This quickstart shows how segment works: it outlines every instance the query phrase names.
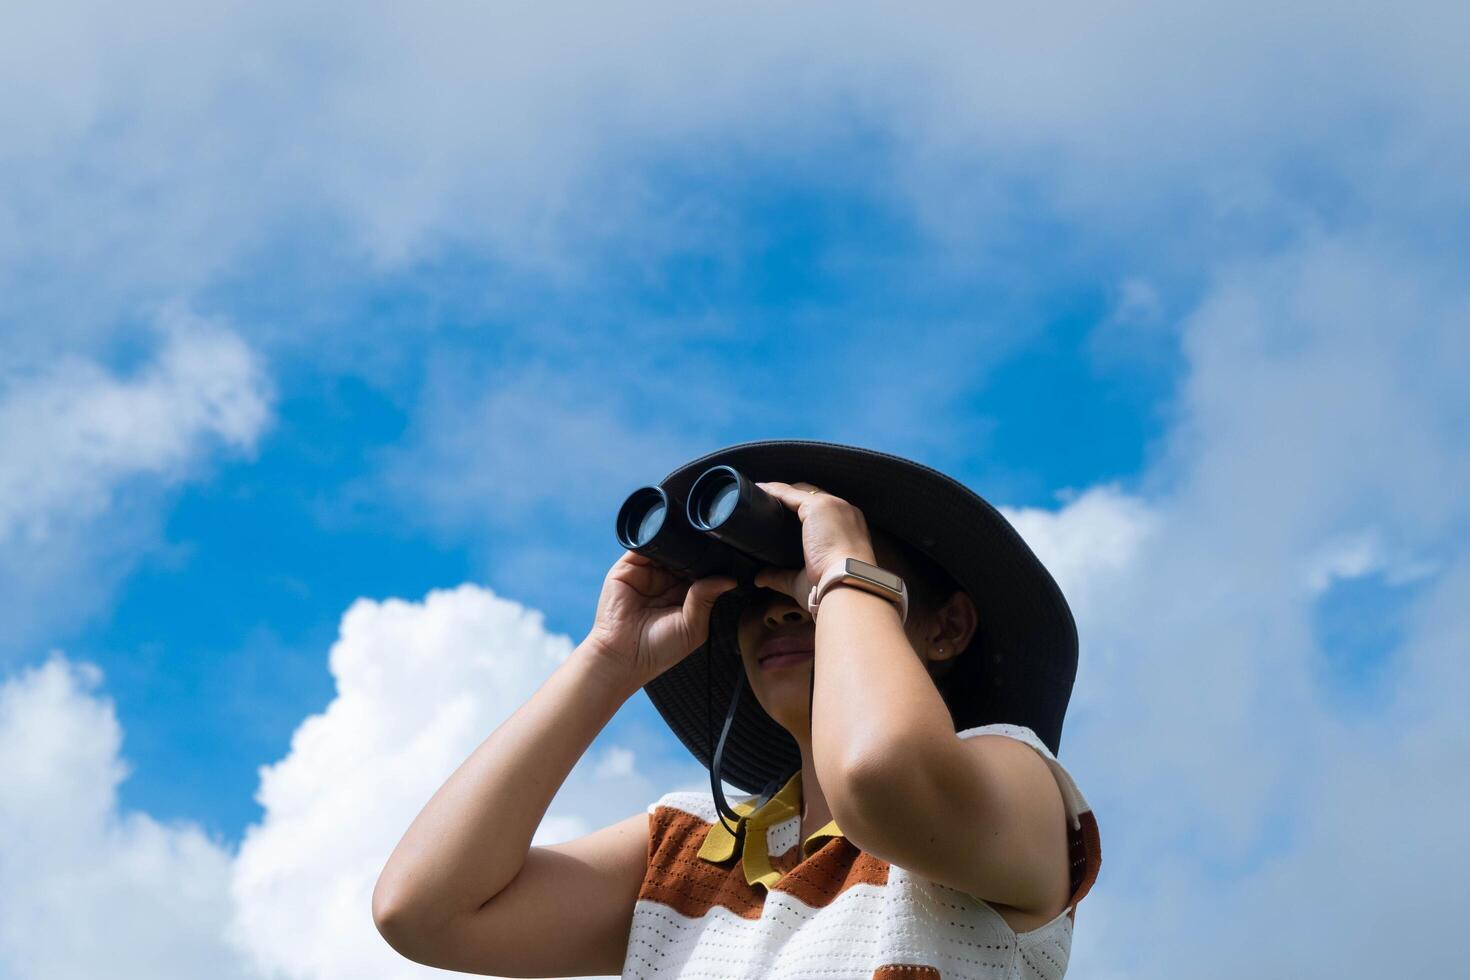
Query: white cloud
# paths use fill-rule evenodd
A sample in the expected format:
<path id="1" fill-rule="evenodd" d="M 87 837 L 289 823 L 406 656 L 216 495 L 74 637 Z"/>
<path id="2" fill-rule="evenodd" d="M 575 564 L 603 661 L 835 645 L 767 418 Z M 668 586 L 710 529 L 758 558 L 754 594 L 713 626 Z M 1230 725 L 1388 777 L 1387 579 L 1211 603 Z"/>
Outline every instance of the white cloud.
<path id="1" fill-rule="evenodd" d="M 531 695 L 574 646 L 567 637 L 546 633 L 541 614 L 471 584 L 430 593 L 423 602 L 358 600 L 345 615 L 329 659 L 338 693 L 326 710 L 299 725 L 286 758 L 261 770 L 262 822 L 248 829 L 234 867 L 232 890 L 237 911 L 232 936 L 262 970 L 302 980 L 440 975 L 402 958 L 381 940 L 371 920 L 371 891 L 388 855 L 417 813 L 460 763 Z M 592 753 L 573 769 L 532 841 L 545 845 L 578 836 L 642 810 L 665 789 L 664 779 L 686 779 L 694 765 L 639 771 L 632 750 L 616 745 Z"/>
<path id="2" fill-rule="evenodd" d="M 101 677 L 96 668 L 54 656 L 44 664 L 15 675 L 0 685 L 0 874 L 0 975 L 15 980 L 52 980 L 245 978 L 249 975 L 222 937 L 231 912 L 227 893 L 231 859 L 230 851 L 189 823 L 161 824 L 144 813 L 118 811 L 115 788 L 128 771 L 119 758 L 120 731 L 111 704 L 94 694 Z"/>
<path id="3" fill-rule="evenodd" d="M 74 623 L 103 603 L 113 584 L 156 538 L 156 499 L 159 491 L 199 476 L 215 453 L 242 455 L 252 452 L 271 415 L 272 387 L 259 357 L 239 336 L 217 321 L 201 318 L 175 304 L 161 308 L 152 324 L 156 346 L 137 370 L 123 375 L 81 357 L 65 355 L 36 370 L 19 370 L 0 378 L 0 616 L 9 626 L 0 648 L 20 648 L 60 618 Z"/>
<path id="4" fill-rule="evenodd" d="M 1456 307 L 1385 255 L 1333 246 L 1225 277 L 1185 328 L 1193 368 L 1168 450 L 1137 492 L 1094 486 L 1056 510 L 1010 509 L 1007 514 L 1059 578 L 1079 615 L 1084 661 L 1062 754 L 1098 811 L 1105 845 L 1104 876 L 1079 913 L 1073 970 L 1095 976 L 1234 976 L 1247 966 L 1354 976 L 1453 972 L 1452 945 L 1379 943 L 1381 932 L 1423 934 L 1467 912 L 1452 815 L 1470 802 L 1453 774 L 1470 745 L 1457 697 L 1470 681 L 1464 596 L 1470 571 L 1461 542 L 1445 536 L 1464 516 L 1448 488 L 1400 488 L 1359 458 L 1387 459 L 1396 471 L 1461 476 L 1454 420 L 1463 409 L 1441 386 L 1463 322 Z M 57 663 L 5 688 L 3 732 L 0 777 L 28 789 L 3 809 L 8 877 L 68 880 L 56 867 L 91 867 L 94 891 L 138 886 L 135 853 L 151 845 L 161 880 L 193 883 L 195 916 L 178 949 L 236 970 L 293 978 L 430 975 L 388 950 L 370 924 L 370 891 L 387 853 L 428 796 L 469 752 L 524 700 L 571 647 L 567 638 L 546 634 L 539 614 L 469 584 L 416 602 L 359 600 L 347 613 L 329 659 L 338 694 L 326 711 L 302 723 L 284 760 L 262 770 L 263 822 L 250 830 L 234 862 L 187 827 L 164 831 L 143 815 L 117 815 L 111 789 L 119 778 L 116 722 L 82 691 L 96 676 Z M 1318 695 L 1310 666 L 1317 655 L 1304 569 L 1355 575 L 1399 552 L 1440 560 L 1397 652 L 1401 673 L 1390 708 L 1375 717 L 1342 717 Z M 565 839 L 635 811 L 672 785 L 702 786 L 693 765 L 654 773 L 625 745 L 590 753 L 556 799 L 536 842 Z M 1335 269 L 1341 277 L 1422 286 L 1399 335 L 1378 339 L 1372 304 L 1337 305 L 1310 285 Z M 36 956 L 88 956 L 88 949 L 35 941 L 36 927 L 8 907 L 0 922 L 7 957 L 29 969 Z M 221 908 L 231 916 L 226 934 L 240 961 L 220 951 Z M 48 975 L 65 975 L 75 961 L 47 962 Z M 166 925 L 138 940 L 145 954 Z M 1374 513 L 1373 535 L 1361 533 L 1364 512 Z"/>
<path id="5" fill-rule="evenodd" d="M 1166 449 L 1142 481 L 1141 502 L 1094 490 L 1053 514 L 1016 513 L 1018 527 L 1055 569 L 1077 608 L 1083 661 L 1061 752 L 1099 812 L 1105 856 L 1102 881 L 1079 911 L 1074 966 L 1081 972 L 1140 977 L 1237 976 L 1244 970 L 1350 977 L 1456 974 L 1460 956 L 1451 943 L 1382 943 L 1381 936 L 1449 929 L 1470 910 L 1461 882 L 1470 868 L 1444 815 L 1470 806 L 1466 783 L 1451 776 L 1470 747 L 1459 696 L 1469 681 L 1470 620 L 1463 603 L 1470 560 L 1463 534 L 1470 508 L 1459 489 L 1470 482 L 1462 435 L 1467 401 L 1451 380 L 1467 359 L 1470 311 L 1445 271 L 1366 242 L 1320 242 L 1269 261 L 1225 271 L 1183 329 L 1190 366 Z M 1351 717 L 1320 688 L 1326 656 L 1314 631 L 1315 583 L 1380 570 L 1393 581 L 1415 580 L 1424 594 L 1406 613 L 1403 641 L 1390 651 L 1385 705 Z"/>
<path id="6" fill-rule="evenodd" d="M 812 177 L 811 147 L 840 145 L 853 113 L 896 154 L 884 182 L 962 262 L 1055 275 L 1006 236 L 1061 216 L 1085 262 L 1116 250 L 1146 288 L 1117 311 L 1161 332 L 1178 281 L 1206 275 L 1203 300 L 1179 328 L 1189 368 L 1164 452 L 1134 492 L 1095 487 L 1056 512 L 1011 512 L 1076 601 L 1085 658 L 1062 752 L 1100 813 L 1107 858 L 1102 882 L 1078 914 L 1077 975 L 1453 975 L 1451 933 L 1468 910 L 1453 816 L 1464 809 L 1466 643 L 1466 299 L 1452 225 L 1466 213 L 1465 5 L 1424 5 L 1389 19 L 1377 8 L 1337 4 L 991 10 L 938 4 L 901 18 L 861 8 L 778 5 L 760 13 L 649 6 L 569 27 L 562 11 L 462 3 L 412 10 L 248 5 L 227 18 L 149 3 L 6 5 L 0 21 L 0 321 L 52 327 L 8 336 L 0 431 L 10 469 L 0 471 L 1 619 L 18 623 L 71 568 L 119 568 L 150 534 L 146 520 L 93 541 L 97 515 L 135 516 L 122 489 L 136 479 L 176 482 L 213 448 L 249 449 L 266 399 L 247 351 L 227 334 L 184 333 L 130 382 L 53 354 L 140 301 L 200 287 L 299 217 L 333 226 L 348 255 L 391 267 L 451 241 L 554 278 L 580 276 L 588 251 L 615 249 L 634 268 L 702 248 L 727 257 L 734 220 L 723 203 L 662 190 L 645 167 L 695 145 L 766 147 L 765 165 Z M 233 867 L 236 938 L 262 966 L 307 978 L 408 969 L 384 952 L 366 913 L 374 866 L 440 778 L 523 697 L 557 645 L 509 604 L 473 589 L 353 607 L 332 658 L 340 697 L 299 729 L 289 756 L 262 774 L 266 814 Z M 4 796 L 6 881 L 38 882 L 36 904 L 0 906 L 4 953 L 23 975 L 97 975 L 103 942 L 109 967 L 179 950 L 179 975 L 216 975 L 222 856 L 194 832 L 115 812 L 116 724 L 61 666 L 7 685 L 0 761 L 30 796 Z M 1392 577 L 1431 575 L 1397 651 L 1390 706 L 1366 718 L 1339 717 L 1316 689 L 1313 589 L 1379 567 Z M 627 457 L 677 452 L 677 435 L 630 436 L 592 393 L 578 410 L 542 419 L 491 395 L 470 412 L 488 431 L 586 451 L 550 473 L 588 486 L 618 481 Z M 537 504 L 521 451 L 456 490 L 454 473 L 427 494 L 438 506 L 471 508 L 482 492 L 512 513 Z M 594 771 L 543 828 L 549 839 L 589 830 L 605 789 Z M 420 460 L 453 464 L 475 454 L 473 438 L 434 431 Z M 77 942 L 59 942 L 36 922 L 104 922 Z M 106 903 L 85 917 L 51 907 L 92 890 Z M 506 628 L 532 664 L 487 656 Z M 616 802 L 638 807 L 664 782 L 649 778 Z M 162 431 L 115 424 L 118 417 L 154 419 Z M 599 768 L 618 772 L 630 760 L 608 752 Z"/>
<path id="7" fill-rule="evenodd" d="M 598 779 L 613 779 L 628 776 L 634 772 L 636 756 L 631 750 L 615 746 L 605 751 L 594 773 Z"/>
<path id="8" fill-rule="evenodd" d="M 234 853 L 187 822 L 164 827 L 144 813 L 119 811 L 115 789 L 129 771 L 120 754 L 121 733 L 110 704 L 96 692 L 102 680 L 99 669 L 55 655 L 45 665 L 16 674 L 0 690 L 0 879 L 7 900 L 0 904 L 0 976 L 14 979 L 264 977 L 304 980 L 441 976 L 398 955 L 382 941 L 371 920 L 371 890 L 389 854 L 418 811 L 455 768 L 533 692 L 573 648 L 568 638 L 545 632 L 540 614 L 476 586 L 430 593 L 423 602 L 358 600 L 345 614 L 329 659 L 338 694 L 324 712 L 301 722 L 285 759 L 261 769 L 259 800 L 266 812 Z M 532 840 L 539 845 L 569 839 L 636 813 L 669 788 L 699 784 L 693 762 L 637 762 L 639 754 L 624 745 L 595 745 L 585 761 L 574 768 Z"/>
<path id="9" fill-rule="evenodd" d="M 214 445 L 237 452 L 251 450 L 269 417 L 270 388 L 257 355 L 233 332 L 176 307 L 163 311 L 156 323 L 161 342 L 155 356 L 133 377 L 120 377 L 94 362 L 70 356 L 59 359 L 40 374 L 5 379 L 0 394 L 0 541 L 45 542 L 55 524 L 88 520 L 108 510 L 118 484 L 141 475 L 166 483 L 182 479 Z"/>
<path id="10" fill-rule="evenodd" d="M 1345 535 L 1324 545 L 1322 549 L 1306 563 L 1304 578 L 1307 589 L 1314 595 L 1322 594 L 1337 580 L 1353 579 L 1381 571 L 1389 584 L 1401 585 L 1422 579 L 1438 570 L 1432 563 L 1407 554 L 1390 554 L 1383 541 L 1383 535 L 1375 529 L 1370 528 Z"/>
<path id="11" fill-rule="evenodd" d="M 1130 569 L 1140 549 L 1153 531 L 1158 520 L 1144 500 L 1126 494 L 1117 484 L 1089 488 L 1058 510 L 1000 507 L 1002 514 L 1012 523 L 1057 581 L 1077 617 L 1088 614 L 1092 593 L 1106 585 L 1109 578 Z"/>
<path id="12" fill-rule="evenodd" d="M 746 147 L 760 146 L 763 166 L 828 183 L 827 155 L 862 133 L 878 132 L 896 170 L 880 183 L 978 265 L 1023 275 L 1035 263 L 1015 257 L 1010 236 L 1036 206 L 1138 256 L 1194 263 L 1201 251 L 1257 243 L 1255 225 L 1291 235 L 1370 201 L 1378 218 L 1435 215 L 1467 203 L 1460 173 L 1470 152 L 1456 38 L 1466 29 L 1463 4 L 1422 4 L 1394 19 L 1355 5 L 1248 3 L 1221 10 L 1148 1 L 1101 12 L 1084 4 L 1002 11 L 940 2 L 892 12 L 833 4 L 689 8 L 667 3 L 580 13 L 572 30 L 562 10 L 449 2 L 426 9 L 261 3 L 182 16 L 167 0 L 139 0 L 123 13 L 104 3 L 73 1 L 0 10 L 0 159 L 0 288 L 17 323 L 47 321 L 64 344 L 138 301 L 199 288 L 243 258 L 259 258 L 282 226 L 316 221 L 338 260 L 404 265 L 445 244 L 471 244 L 498 263 L 565 281 L 596 273 L 587 256 L 614 254 L 640 273 L 691 249 L 728 258 L 740 219 L 721 198 L 662 187 L 649 170 L 697 146 L 708 166 L 710 145 L 743 154 L 722 173 L 744 173 Z"/>

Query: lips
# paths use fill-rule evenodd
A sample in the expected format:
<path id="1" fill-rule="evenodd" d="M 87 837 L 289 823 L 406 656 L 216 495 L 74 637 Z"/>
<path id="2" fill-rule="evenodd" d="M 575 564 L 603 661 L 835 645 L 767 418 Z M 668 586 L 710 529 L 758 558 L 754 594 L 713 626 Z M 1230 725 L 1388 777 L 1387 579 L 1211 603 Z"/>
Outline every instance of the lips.
<path id="1" fill-rule="evenodd" d="M 809 629 L 795 634 L 776 635 L 766 639 L 757 649 L 757 661 L 761 662 L 771 657 L 785 654 L 814 651 L 814 631 Z"/>
<path id="2" fill-rule="evenodd" d="M 807 650 L 793 653 L 779 654 L 772 655 L 759 662 L 758 669 L 763 672 L 778 671 L 790 667 L 803 664 L 811 664 L 815 651 Z"/>

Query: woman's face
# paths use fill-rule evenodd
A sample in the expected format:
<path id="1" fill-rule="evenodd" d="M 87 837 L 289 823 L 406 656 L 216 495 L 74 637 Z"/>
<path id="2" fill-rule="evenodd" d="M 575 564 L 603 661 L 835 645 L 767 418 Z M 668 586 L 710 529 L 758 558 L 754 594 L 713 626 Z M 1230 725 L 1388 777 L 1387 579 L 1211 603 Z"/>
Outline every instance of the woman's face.
<path id="1" fill-rule="evenodd" d="M 815 621 L 807 611 L 791 597 L 772 589 L 758 589 L 743 606 L 738 623 L 739 650 L 751 689 L 766 712 L 787 730 L 803 737 L 810 731 L 809 702 L 815 635 Z M 804 652 L 773 657 L 763 662 L 758 659 L 758 649 L 764 640 L 774 636 L 789 636 Z M 915 655 L 928 646 L 924 639 L 926 624 L 919 610 L 912 610 L 904 629 Z M 875 558 L 881 567 L 896 568 L 893 556 L 878 535 L 873 536 Z"/>
<path id="2" fill-rule="evenodd" d="M 789 596 L 772 589 L 759 589 L 742 609 L 738 625 L 739 649 L 751 690 L 769 715 L 791 733 L 809 731 L 808 701 L 815 633 L 815 623 L 811 616 Z M 792 636 L 807 652 L 775 657 L 764 663 L 757 660 L 758 648 L 765 639 L 777 634 Z"/>

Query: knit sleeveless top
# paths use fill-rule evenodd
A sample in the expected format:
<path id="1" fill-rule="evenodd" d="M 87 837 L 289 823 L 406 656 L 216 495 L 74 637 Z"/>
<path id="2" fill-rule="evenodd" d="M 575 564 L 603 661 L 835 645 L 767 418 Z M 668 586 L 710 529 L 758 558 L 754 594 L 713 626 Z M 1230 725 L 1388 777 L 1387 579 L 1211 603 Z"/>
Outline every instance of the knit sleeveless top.
<path id="1" fill-rule="evenodd" d="M 741 817 L 743 846 L 720 822 L 710 792 L 673 792 L 650 804 L 648 868 L 637 897 L 622 978 L 830 980 L 1060 980 L 1066 971 L 1077 904 L 1095 882 L 1101 858 L 1099 835 L 1093 813 L 1068 772 L 1029 727 L 993 723 L 957 733 L 961 739 L 993 733 L 1020 739 L 1044 756 L 1058 782 L 1067 813 L 1072 872 L 1069 905 L 1046 925 L 1017 934 L 989 903 L 881 861 L 849 843 L 834 821 L 800 840 L 799 772 L 761 808 L 757 796 L 744 797 L 732 807 Z"/>

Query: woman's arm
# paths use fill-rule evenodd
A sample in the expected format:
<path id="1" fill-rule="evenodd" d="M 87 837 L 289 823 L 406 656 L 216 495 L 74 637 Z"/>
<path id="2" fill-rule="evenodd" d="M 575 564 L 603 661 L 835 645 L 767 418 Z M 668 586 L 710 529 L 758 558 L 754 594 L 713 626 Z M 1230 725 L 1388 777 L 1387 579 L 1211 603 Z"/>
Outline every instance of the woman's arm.
<path id="1" fill-rule="evenodd" d="M 1067 818 L 1059 787 L 1047 763 L 1034 749 L 1004 735 L 959 739 L 942 696 L 906 639 L 896 608 L 888 600 L 852 587 L 834 590 L 821 601 L 816 633 L 813 750 L 821 783 L 833 816 L 854 846 L 906 870 L 988 901 L 1051 917 L 1064 907 L 1070 890 Z"/>
<path id="2" fill-rule="evenodd" d="M 639 685 L 589 641 L 584 640 L 538 689 L 462 763 L 422 809 L 391 854 L 374 888 L 372 912 L 381 933 L 400 951 L 419 937 L 432 937 L 457 918 L 476 912 L 510 884 L 525 864 L 533 835 L 558 789 L 599 732 Z"/>
<path id="3" fill-rule="evenodd" d="M 1063 799 L 1048 765 L 1034 750 L 1005 737 L 959 739 L 942 695 L 909 640 L 897 607 L 885 598 L 854 588 L 837 588 L 822 599 L 814 633 L 811 752 L 813 765 L 832 815 L 854 846 L 894 865 L 988 901 L 1039 914 L 1059 910 L 1068 895 L 1069 847 Z M 781 590 L 805 606 L 810 586 L 821 581 L 827 563 L 848 555 L 875 562 L 872 538 L 861 510 L 806 483 L 758 482 L 801 518 L 805 570 L 767 568 L 758 573 L 754 583 Z"/>
<path id="4" fill-rule="evenodd" d="M 525 703 L 489 736 L 430 799 L 391 854 L 375 886 L 371 913 L 382 936 L 404 956 L 433 965 L 486 972 L 493 963 L 524 971 L 584 962 L 617 966 L 613 927 L 626 928 L 637 893 L 638 866 L 647 842 L 645 814 L 636 814 L 585 838 L 531 854 L 530 842 L 552 798 L 592 741 L 630 695 L 706 641 L 711 611 L 719 595 L 738 585 L 734 577 L 708 577 L 692 582 L 680 579 L 641 555 L 626 550 L 608 571 L 590 634 Z M 582 928 L 569 940 L 561 929 L 554 949 L 527 932 L 524 923 L 537 920 L 550 929 L 558 923 L 541 912 L 559 892 L 578 891 L 561 908 L 581 918 Z M 533 950 L 513 950 L 529 941 Z"/>

